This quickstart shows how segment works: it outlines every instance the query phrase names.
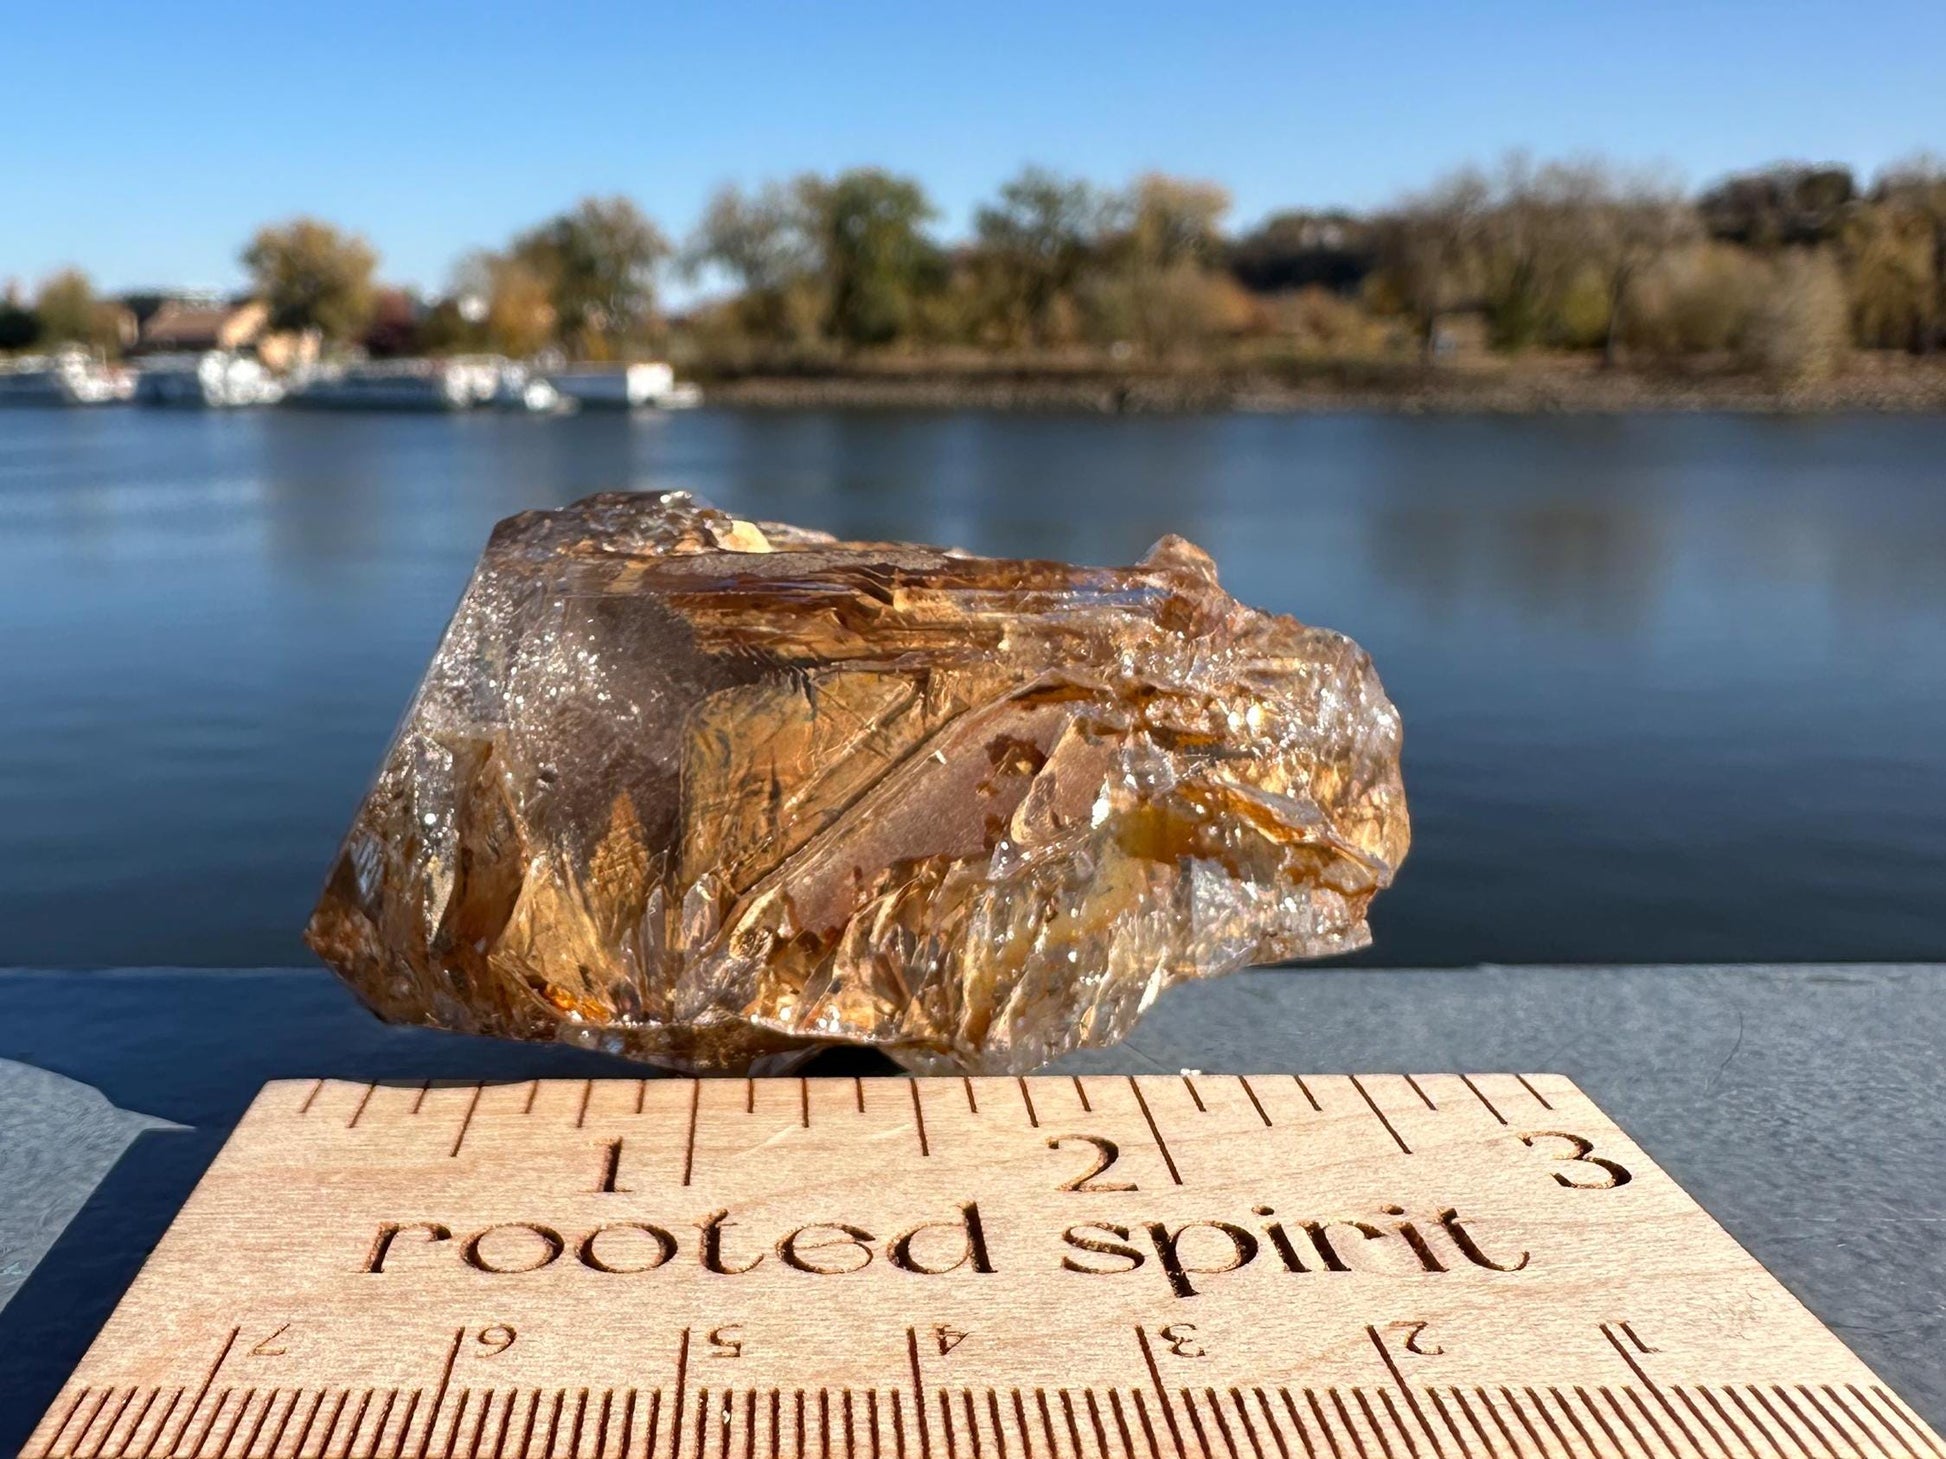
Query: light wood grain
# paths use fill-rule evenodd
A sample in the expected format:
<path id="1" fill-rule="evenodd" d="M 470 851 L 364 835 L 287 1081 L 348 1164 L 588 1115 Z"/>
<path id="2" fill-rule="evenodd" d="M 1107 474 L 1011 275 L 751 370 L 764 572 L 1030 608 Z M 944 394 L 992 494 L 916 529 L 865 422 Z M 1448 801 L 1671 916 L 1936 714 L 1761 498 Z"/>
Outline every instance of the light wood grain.
<path id="1" fill-rule="evenodd" d="M 1946 1459 L 1940 1440 L 1567 1080 L 1548 1075 L 1268 1076 L 931 1080 L 576 1081 L 480 1086 L 273 1083 L 255 1102 L 23 1452 L 31 1459 L 1607 1459 Z"/>

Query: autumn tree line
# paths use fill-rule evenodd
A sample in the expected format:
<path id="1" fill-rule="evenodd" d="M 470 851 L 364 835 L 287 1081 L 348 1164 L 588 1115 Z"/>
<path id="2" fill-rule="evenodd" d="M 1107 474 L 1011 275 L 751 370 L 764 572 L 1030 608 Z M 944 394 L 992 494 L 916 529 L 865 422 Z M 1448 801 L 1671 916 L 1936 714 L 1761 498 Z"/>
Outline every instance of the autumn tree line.
<path id="1" fill-rule="evenodd" d="M 1465 352 L 1555 352 L 1650 367 L 1701 363 L 1807 377 L 1834 372 L 1855 349 L 1929 354 L 1946 345 L 1946 162 L 1922 156 L 1863 181 L 1843 166 L 1778 165 L 1726 178 L 1693 195 L 1657 175 L 1593 160 L 1538 162 L 1517 155 L 1490 169 L 1464 168 L 1376 212 L 1285 211 L 1233 232 L 1229 194 L 1217 183 L 1150 173 L 1115 189 L 1030 166 L 976 208 L 969 237 L 941 240 L 938 210 L 919 181 L 873 167 L 719 190 L 690 236 L 676 241 L 627 198 L 594 198 L 459 263 L 445 295 L 429 302 L 378 284 L 379 258 L 368 241 L 312 218 L 262 228 L 240 256 L 275 325 L 378 354 L 490 351 L 524 357 L 551 349 L 593 360 L 656 351 L 721 374 L 835 368 L 880 357 L 1200 363 L 1284 358 L 1441 360 Z M 87 276 L 69 269 L 0 307 L 0 350 L 113 341 Z M 694 301 L 672 317 L 660 305 L 676 279 Z"/>

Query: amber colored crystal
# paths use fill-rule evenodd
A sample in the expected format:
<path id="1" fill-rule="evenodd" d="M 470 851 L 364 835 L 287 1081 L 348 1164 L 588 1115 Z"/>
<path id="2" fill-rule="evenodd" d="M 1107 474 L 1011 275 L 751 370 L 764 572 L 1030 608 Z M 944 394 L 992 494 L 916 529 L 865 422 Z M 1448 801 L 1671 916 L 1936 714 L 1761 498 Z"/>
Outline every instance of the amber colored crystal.
<path id="1" fill-rule="evenodd" d="M 916 545 L 844 542 L 794 527 L 737 519 L 680 495 L 608 495 L 507 520 L 497 528 L 337 860 L 306 937 L 381 1017 L 483 1034 L 567 1042 L 690 1070 L 775 1069 L 832 1042 L 877 1046 L 912 1070 L 1027 1071 L 1075 1048 L 1117 1041 L 1170 984 L 1252 964 L 1341 953 L 1367 943 L 1367 904 L 1391 880 L 1410 839 L 1399 769 L 1400 723 L 1365 654 L 1346 637 L 1242 606 L 1222 591 L 1206 554 L 1171 536 L 1130 569 L 988 559 Z"/>

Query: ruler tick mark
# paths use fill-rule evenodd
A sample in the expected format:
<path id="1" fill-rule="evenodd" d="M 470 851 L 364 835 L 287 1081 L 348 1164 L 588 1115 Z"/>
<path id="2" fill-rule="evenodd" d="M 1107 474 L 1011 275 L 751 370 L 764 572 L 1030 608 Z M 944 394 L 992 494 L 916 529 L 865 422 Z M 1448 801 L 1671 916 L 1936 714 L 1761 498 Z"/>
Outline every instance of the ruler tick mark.
<path id="1" fill-rule="evenodd" d="M 1375 1325 L 1366 1325 L 1366 1332 L 1386 1369 L 1399 1389 L 1414 1417 L 1427 1435 L 1439 1459 L 1446 1459 L 1437 1433 L 1428 1421 L 1411 1387 L 1404 1378 L 1395 1359 L 1388 1349 Z M 1412 1448 L 1410 1436 L 1407 1432 L 1407 1445 Z"/>
<path id="2" fill-rule="evenodd" d="M 1371 1459 L 1358 1428 L 1337 1389 L 1331 1388 L 1326 1390 L 1326 1394 L 1350 1438 L 1360 1459 Z M 1307 1398 L 1311 1392 L 1307 1389 Z"/>
<path id="3" fill-rule="evenodd" d="M 1711 1440 L 1725 1456 L 1732 1455 L 1731 1446 L 1725 1442 L 1712 1423 L 1681 1385 L 1673 1385 L 1670 1390 L 1696 1420 L 1700 1427 L 1710 1435 Z M 1756 1452 L 1738 1435 L 1752 1459 L 1756 1459 Z"/>
<path id="4" fill-rule="evenodd" d="M 128 1433 L 122 1444 L 116 1447 L 119 1453 L 126 1454 L 136 1435 L 140 1430 L 148 1414 L 161 1394 L 161 1388 L 151 1388 L 145 1401 L 135 1415 L 129 1427 Z"/>
<path id="5" fill-rule="evenodd" d="M 92 1393 L 92 1387 L 82 1387 L 77 1392 L 61 1421 L 56 1427 L 42 1453 L 42 1459 L 51 1459 L 58 1449 L 63 1435 L 82 1405 Z"/>
<path id="6" fill-rule="evenodd" d="M 430 1078 L 422 1081 L 413 1101 L 410 1113 L 416 1115 L 420 1113 L 427 1095 L 430 1091 L 431 1083 Z"/>
<path id="7" fill-rule="evenodd" d="M 1460 1074 L 1461 1080 L 1499 1124 L 1506 1126 L 1508 1121 L 1480 1089 L 1470 1075 Z"/>
<path id="8" fill-rule="evenodd" d="M 1622 1393 L 1633 1403 L 1645 1422 L 1663 1444 L 1673 1452 L 1680 1452 L 1639 1392 L 1633 1386 L 1623 1385 Z M 1692 1448 L 1698 1447 L 1694 1436 L 1680 1420 L 1674 1409 L 1670 1406 L 1669 1413 Z M 1660 1395 L 1655 1394 L 1659 1401 L 1666 1402 Z"/>
<path id="9" fill-rule="evenodd" d="M 586 1119 L 592 1096 L 593 1079 L 585 1080 L 574 1123 L 575 1128 L 585 1128 Z"/>
<path id="10" fill-rule="evenodd" d="M 411 1429 L 412 1421 L 424 1392 L 415 1388 L 410 1395 L 406 1407 L 401 1416 L 398 1433 L 393 1446 L 393 1459 L 403 1459 L 406 1442 Z"/>
<path id="11" fill-rule="evenodd" d="M 1410 1431 L 1401 1418 L 1389 1392 L 1381 1389 L 1376 1392 L 1379 1402 L 1404 1440 L 1411 1459 L 1420 1459 L 1418 1447 L 1414 1442 Z M 1362 1389 L 1356 1389 L 1355 1393 L 1360 1407 L 1378 1435 L 1381 1446 L 1388 1459 L 1394 1459 L 1393 1451 L 1385 1436 L 1384 1429 L 1377 1421 Z"/>
<path id="12" fill-rule="evenodd" d="M 1550 1451 L 1521 1406 L 1507 1387 L 1502 1386 L 1499 1392 L 1543 1459 L 1548 1459 Z M 1505 1432 L 1505 1426 L 1485 1389 L 1476 1388 L 1476 1393 Z M 1541 1415 L 1543 1421 L 1553 1432 L 1565 1451 L 1572 1457 L 1573 1451 L 1553 1423 L 1552 1418 L 1543 1411 Z M 1510 1442 L 1514 1442 L 1510 1433 Z"/>
<path id="13" fill-rule="evenodd" d="M 1294 1081 L 1314 1112 L 1322 1112 L 1321 1105 L 1301 1075 L 1292 1075 Z"/>
<path id="14" fill-rule="evenodd" d="M 1626 1453 L 1626 1448 L 1590 1397 L 1584 1387 L 1577 1385 L 1572 1390 L 1614 1449 Z M 1592 1439 L 1585 1427 L 1576 1416 L 1573 1405 L 1565 1399 L 1558 1388 L 1550 1388 L 1549 1392 L 1569 1418 L 1578 1433 L 1594 1447 Z"/>
<path id="15" fill-rule="evenodd" d="M 1239 1390 L 1232 1386 L 1228 1391 L 1229 1397 L 1256 1459 L 1266 1459 L 1265 1452 L 1254 1423 L 1250 1420 L 1248 1409 Z"/>
<path id="16" fill-rule="evenodd" d="M 124 1394 L 120 1402 L 115 1408 L 103 1430 L 101 1438 L 94 1447 L 95 1454 L 99 1455 L 107 1446 L 124 1413 L 138 1390 L 132 1386 Z"/>
<path id="17" fill-rule="evenodd" d="M 1135 1332 L 1145 1364 L 1156 1392 L 1166 1426 L 1169 1430 L 1178 1459 L 1187 1459 L 1180 1430 L 1164 1385 L 1145 1329 L 1137 1325 Z"/>
<path id="18" fill-rule="evenodd" d="M 1889 1412 L 1916 1435 L 1930 1452 L 1936 1455 L 1946 1456 L 1940 1447 L 1904 1408 L 1903 1404 L 1882 1386 L 1873 1385 L 1871 1391 Z M 1850 1384 L 1851 1391 L 1865 1401 L 1859 1387 Z"/>
<path id="19" fill-rule="evenodd" d="M 1870 1426 L 1864 1423 L 1831 1385 L 1827 1384 L 1822 1386 L 1827 1396 L 1832 1402 L 1846 1417 L 1856 1431 L 1863 1434 L 1886 1459 L 1892 1459 L 1891 1453 L 1872 1430 Z"/>
<path id="20" fill-rule="evenodd" d="M 1272 1122 L 1258 1096 L 1250 1084 L 1247 1077 L 1238 1075 L 1238 1082 L 1263 1125 L 1268 1128 L 1272 1126 Z"/>
<path id="21" fill-rule="evenodd" d="M 308 1113 L 322 1091 L 326 1082 L 324 1078 L 319 1078 L 314 1081 L 310 1090 L 297 1111 L 301 1115 Z"/>
<path id="22" fill-rule="evenodd" d="M 692 1079 L 682 1180 L 682 1186 L 690 1186 L 693 1172 L 701 1083 L 699 1079 Z M 687 1330 L 685 1330 L 685 1346 L 687 1339 Z"/>
<path id="23" fill-rule="evenodd" d="M 910 1371 L 912 1380 L 916 1425 L 922 1459 L 931 1455 L 929 1427 L 926 1411 L 925 1391 L 917 1347 L 916 1328 L 908 1327 L 906 1332 Z"/>
<path id="24" fill-rule="evenodd" d="M 1021 1095 L 1029 1123 L 1031 1128 L 1039 1128 L 1039 1122 L 1030 1091 L 1024 1078 L 1016 1077 L 1016 1083 Z"/>
<path id="25" fill-rule="evenodd" d="M 319 1387 L 302 1426 L 297 1435 L 292 1448 L 293 1459 L 304 1459 L 304 1446 L 329 1395 L 329 1388 Z"/>
<path id="26" fill-rule="evenodd" d="M 1091 1113 L 1093 1108 L 1082 1080 L 1079 1075 L 1070 1075 L 1071 1080 L 1083 1112 Z"/>
<path id="27" fill-rule="evenodd" d="M 1205 1388 L 1204 1393 L 1213 1421 L 1222 1437 L 1230 1459 L 1242 1459 L 1228 1423 L 1223 1415 L 1219 1399 L 1213 1388 Z"/>
<path id="28" fill-rule="evenodd" d="M 548 1422 L 547 1435 L 541 1450 L 544 1459 L 550 1459 L 555 1453 L 555 1446 L 559 1432 L 560 1421 L 566 1400 L 566 1389 L 556 1389 Z"/>
<path id="29" fill-rule="evenodd" d="M 448 1156 L 456 1158 L 459 1154 L 476 1110 L 483 1093 L 484 1084 L 475 1085 Z"/>
<path id="30" fill-rule="evenodd" d="M 1553 1110 L 1554 1106 L 1550 1102 L 1529 1080 L 1526 1075 L 1516 1074 L 1515 1078 L 1534 1098 L 1545 1110 Z"/>
<path id="31" fill-rule="evenodd" d="M 1412 1150 L 1378 1105 L 1357 1076 L 1352 1075 L 1350 1081 L 1379 1122 L 1404 1154 L 1411 1155 Z"/>
<path id="32" fill-rule="evenodd" d="M 969 1077 L 962 1075 L 961 1080 L 970 1113 L 978 1116 L 979 1110 L 974 1088 Z"/>
<path id="33" fill-rule="evenodd" d="M 1181 1077 L 1184 1086 L 1196 1108 L 1200 1112 L 1207 1112 L 1207 1107 L 1191 1076 L 1184 1073 Z"/>
<path id="34" fill-rule="evenodd" d="M 856 1112 L 865 1113 L 865 1097 L 863 1080 L 860 1076 L 854 1075 L 852 1081 L 854 1086 L 855 1104 Z"/>
<path id="35" fill-rule="evenodd" d="M 1191 1426 L 1195 1434 L 1204 1459 L 1215 1459 L 1194 1400 L 1187 1387 L 1179 1390 Z M 1080 1452 L 1079 1444 L 1077 1439 L 1076 1452 Z"/>
<path id="36" fill-rule="evenodd" d="M 390 1415 L 398 1397 L 397 1388 L 387 1391 L 372 1433 L 372 1440 L 367 1449 L 365 1459 L 375 1459 L 389 1421 Z"/>
<path id="37" fill-rule="evenodd" d="M 1263 1388 L 1259 1386 L 1253 1386 L 1250 1392 L 1257 1402 L 1259 1410 L 1263 1417 L 1265 1425 L 1277 1448 L 1279 1459 L 1290 1459 L 1290 1451 L 1282 1430 Z"/>
<path id="38" fill-rule="evenodd" d="M 1127 1077 L 1128 1083 L 1155 1142 L 1156 1146 L 1173 1183 L 1179 1186 L 1183 1184 L 1183 1180 L 1146 1100 L 1136 1079 L 1132 1075 Z"/>
<path id="39" fill-rule="evenodd" d="M 521 1112 L 525 1115 L 532 1113 L 537 1100 L 539 1084 L 540 1080 L 536 1079 L 530 1082 L 530 1087 Z"/>
<path id="40" fill-rule="evenodd" d="M 917 1137 L 922 1157 L 930 1157 L 930 1151 L 918 1081 L 909 1077 L 907 1081 L 914 1115 Z M 919 1401 L 923 1419 L 923 1396 Z M 922 1440 L 925 1434 L 922 1426 Z"/>
<path id="41" fill-rule="evenodd" d="M 1428 1110 L 1437 1112 L 1437 1106 L 1430 1096 L 1413 1075 L 1407 1074 L 1403 1077 Z"/>
<path id="42" fill-rule="evenodd" d="M 264 1406 L 251 1429 L 249 1437 L 243 1442 L 242 1453 L 245 1457 L 252 1453 L 270 1413 L 275 1406 L 277 1396 L 280 1390 L 273 1387 L 265 1401 Z"/>
<path id="43" fill-rule="evenodd" d="M 678 1459 L 682 1440 L 682 1419 L 685 1400 L 687 1367 L 691 1330 L 684 1327 L 679 1341 L 674 1392 L 672 1403 L 670 1459 Z"/>
<path id="44" fill-rule="evenodd" d="M 800 1127 L 809 1129 L 811 1123 L 810 1112 L 809 1079 L 801 1076 L 798 1081 L 799 1089 L 799 1103 Z"/>
<path id="45" fill-rule="evenodd" d="M 1464 1459 L 1473 1459 L 1471 1447 L 1467 1442 L 1464 1434 L 1439 1395 L 1437 1389 L 1429 1387 L 1426 1391 L 1435 1409 L 1454 1438 Z"/>
<path id="46" fill-rule="evenodd" d="M 1490 1459 L 1499 1459 L 1499 1451 L 1490 1433 L 1474 1414 L 1463 1393 L 1457 1386 L 1448 1389 L 1462 1414 L 1481 1439 Z M 1496 1426 L 1501 1428 L 1517 1459 L 1525 1459 L 1522 1452 L 1510 1433 L 1506 1432 L 1497 1415 L 1489 1415 L 1494 1418 Z M 1439 1402 L 1435 1391 L 1435 1403 Z"/>
<path id="47" fill-rule="evenodd" d="M 1849 1440 L 1852 1447 L 1862 1453 L 1862 1446 L 1857 1445 L 1855 1437 L 1848 1435 L 1845 1427 L 1838 1422 L 1805 1385 L 1799 1384 L 1797 1388 L 1806 1405 L 1816 1412 L 1824 1424 L 1842 1440 Z M 1790 1397 L 1789 1390 L 1779 1384 L 1777 1388 L 1780 1399 L 1792 1408 L 1792 1412 L 1799 1412 L 1795 1403 Z M 1836 1450 L 1820 1432 L 1820 1438 L 1835 1455 Z M 1805 1417 L 1805 1424 L 1810 1427 L 1811 1421 Z"/>
<path id="48" fill-rule="evenodd" d="M 348 1120 L 347 1128 L 356 1128 L 376 1090 L 376 1084 L 367 1084 L 366 1088 L 357 1105 Z"/>
<path id="49" fill-rule="evenodd" d="M 465 1328 L 455 1329 L 451 1344 L 447 1351 L 432 1406 L 427 1416 L 425 1428 L 420 1437 L 416 1452 L 416 1459 L 426 1459 L 429 1443 L 448 1389 L 459 1351 L 465 1336 Z M 404 1428 L 400 1436 L 403 1443 Z"/>

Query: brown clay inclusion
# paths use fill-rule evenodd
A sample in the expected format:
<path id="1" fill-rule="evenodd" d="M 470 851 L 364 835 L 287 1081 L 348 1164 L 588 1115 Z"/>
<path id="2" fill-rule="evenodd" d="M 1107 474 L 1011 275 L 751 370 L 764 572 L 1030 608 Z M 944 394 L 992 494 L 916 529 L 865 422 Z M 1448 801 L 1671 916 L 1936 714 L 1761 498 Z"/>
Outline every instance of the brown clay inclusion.
<path id="1" fill-rule="evenodd" d="M 506 520 L 496 531 L 337 860 L 306 937 L 383 1018 L 478 1033 L 568 1042 L 688 1070 L 776 1069 L 830 1042 L 875 1045 L 912 1070 L 1028 1071 L 1072 1049 L 1117 1041 L 1171 983 L 1258 963 L 1339 953 L 1367 943 L 1366 908 L 1408 849 L 1398 718 L 1363 651 L 1343 636 L 1241 606 L 1222 591 L 1206 554 L 1172 536 L 1131 569 L 988 559 L 913 545 L 842 542 L 804 529 L 737 519 L 680 495 L 610 495 Z"/>

